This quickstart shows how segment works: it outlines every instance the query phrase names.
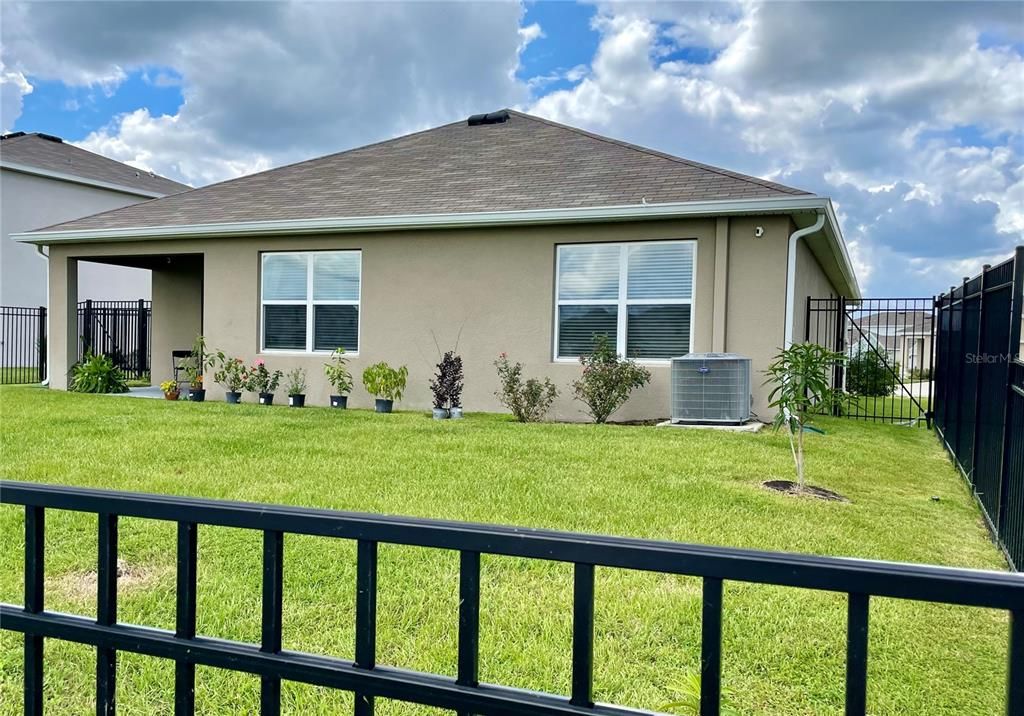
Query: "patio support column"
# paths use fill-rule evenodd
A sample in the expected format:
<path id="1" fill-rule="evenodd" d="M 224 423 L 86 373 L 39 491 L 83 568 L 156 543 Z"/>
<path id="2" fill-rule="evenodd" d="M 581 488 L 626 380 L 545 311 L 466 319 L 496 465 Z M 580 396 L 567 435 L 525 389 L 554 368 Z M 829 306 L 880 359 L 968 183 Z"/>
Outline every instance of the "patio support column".
<path id="1" fill-rule="evenodd" d="M 78 260 L 60 255 L 51 248 L 49 285 L 48 370 L 51 389 L 67 390 L 68 372 L 78 359 L 78 315 L 77 310 L 78 288 Z"/>
<path id="2" fill-rule="evenodd" d="M 725 217 L 720 217 L 716 219 L 715 242 L 715 259 L 713 311 L 712 324 L 712 352 L 726 352 L 726 332 L 727 298 L 729 219 Z"/>

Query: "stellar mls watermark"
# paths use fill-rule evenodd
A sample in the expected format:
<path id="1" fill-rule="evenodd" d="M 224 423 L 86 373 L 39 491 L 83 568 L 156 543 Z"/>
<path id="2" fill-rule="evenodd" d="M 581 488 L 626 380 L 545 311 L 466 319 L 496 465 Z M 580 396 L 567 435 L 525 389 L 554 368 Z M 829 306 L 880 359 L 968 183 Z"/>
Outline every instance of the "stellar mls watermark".
<path id="1" fill-rule="evenodd" d="M 969 352 L 965 354 L 965 361 L 969 364 L 988 364 L 1009 363 L 1014 357 L 1009 353 L 977 353 Z"/>

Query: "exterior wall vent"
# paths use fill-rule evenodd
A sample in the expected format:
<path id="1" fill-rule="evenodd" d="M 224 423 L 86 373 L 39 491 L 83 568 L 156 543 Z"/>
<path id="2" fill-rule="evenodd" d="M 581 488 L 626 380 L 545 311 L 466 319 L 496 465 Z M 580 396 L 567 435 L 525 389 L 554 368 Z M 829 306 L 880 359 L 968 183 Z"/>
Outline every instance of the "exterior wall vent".
<path id="1" fill-rule="evenodd" d="M 737 354 L 727 353 L 692 353 L 671 360 L 670 388 L 671 392 L 671 421 L 675 423 L 704 423 L 739 424 L 749 421 L 751 416 L 751 386 L 750 381 L 751 359 Z"/>

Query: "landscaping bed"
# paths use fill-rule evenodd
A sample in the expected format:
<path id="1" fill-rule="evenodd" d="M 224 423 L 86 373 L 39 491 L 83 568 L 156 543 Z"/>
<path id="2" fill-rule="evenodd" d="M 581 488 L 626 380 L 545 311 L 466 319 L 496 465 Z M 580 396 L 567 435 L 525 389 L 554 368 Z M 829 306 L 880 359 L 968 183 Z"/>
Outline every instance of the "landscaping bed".
<path id="1" fill-rule="evenodd" d="M 12 479 L 516 525 L 765 549 L 997 569 L 1005 567 L 960 479 L 929 431 L 835 419 L 817 419 L 828 435 L 807 435 L 807 480 L 848 497 L 851 503 L 795 498 L 763 489 L 764 480 L 792 479 L 792 459 L 786 435 L 615 426 L 515 423 L 508 416 L 471 414 L 461 421 L 434 421 L 424 413 L 381 415 L 368 411 L 114 399 L 13 386 L 0 389 L 0 475 Z M 724 599 L 723 680 L 741 714 L 822 714 L 842 711 L 845 652 L 846 595 L 726 582 Z M 1003 709 L 1008 623 L 1004 613 L 880 599 L 872 601 L 868 701 L 870 714 L 990 714 Z M 595 692 L 598 700 L 651 709 L 678 699 L 676 684 L 698 667 L 700 650 L 700 580 L 598 568 L 596 591 Z M 570 673 L 572 566 L 485 556 L 482 571 L 481 680 L 568 694 Z M 378 663 L 455 675 L 458 557 L 453 553 L 382 545 L 379 570 Z M 284 647 L 350 658 L 354 650 L 355 546 L 349 542 L 289 535 L 285 540 Z M 254 642 L 259 641 L 261 536 L 256 532 L 206 527 L 199 532 L 199 633 Z M 119 546 L 127 579 L 119 596 L 119 618 L 125 622 L 173 629 L 175 525 L 123 518 Z M 95 517 L 53 511 L 47 515 L 47 609 L 95 615 L 90 573 L 96 562 Z M 82 713 L 92 708 L 95 656 L 87 647 L 47 641 L 47 708 L 55 713 Z M 170 713 L 173 709 L 173 663 L 124 653 L 118 660 L 118 703 L 125 713 Z M 257 678 L 200 667 L 197 678 L 197 713 L 257 712 L 259 683 Z M 23 511 L 0 507 L 0 601 L 22 603 Z M 21 653 L 20 636 L 0 631 L 0 712 L 20 713 Z M 285 683 L 284 712 L 329 715 L 351 705 L 351 696 Z M 377 713 L 436 713 L 404 704 L 379 703 Z"/>

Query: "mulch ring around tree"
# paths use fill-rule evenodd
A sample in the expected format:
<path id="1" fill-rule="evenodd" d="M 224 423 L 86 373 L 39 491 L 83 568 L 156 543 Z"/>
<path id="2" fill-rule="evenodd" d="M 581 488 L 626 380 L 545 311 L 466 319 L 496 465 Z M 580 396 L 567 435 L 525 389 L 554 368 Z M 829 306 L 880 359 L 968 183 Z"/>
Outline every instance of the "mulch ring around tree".
<path id="1" fill-rule="evenodd" d="M 822 488 L 810 485 L 806 485 L 801 489 L 797 483 L 786 480 L 770 480 L 762 483 L 762 486 L 768 489 L 798 496 L 803 496 L 812 497 L 829 501 L 835 501 L 847 503 L 851 501 L 848 498 L 838 493 Z"/>

